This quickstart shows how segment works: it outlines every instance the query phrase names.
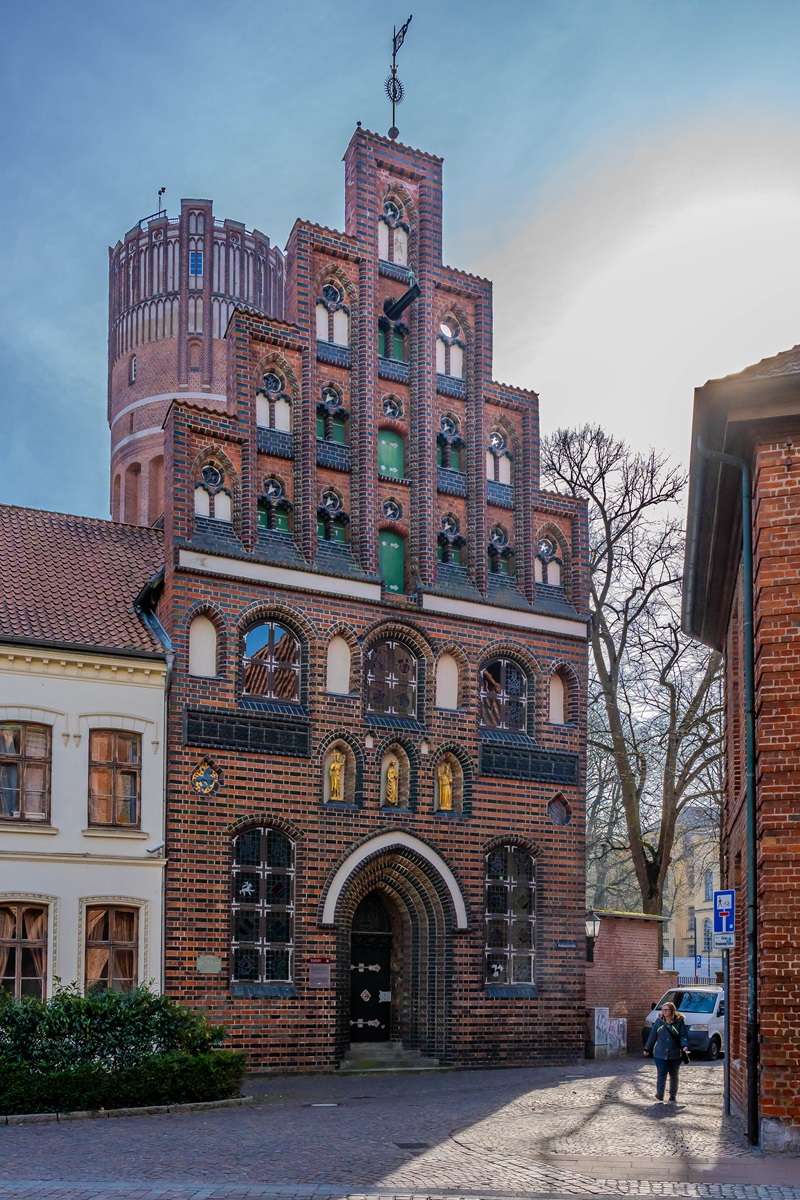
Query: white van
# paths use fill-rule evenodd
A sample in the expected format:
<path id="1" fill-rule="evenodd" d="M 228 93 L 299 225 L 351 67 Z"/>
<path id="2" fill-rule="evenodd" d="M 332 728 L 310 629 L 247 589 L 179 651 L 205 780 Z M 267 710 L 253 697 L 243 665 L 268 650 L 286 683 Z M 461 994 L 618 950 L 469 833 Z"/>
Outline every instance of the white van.
<path id="1" fill-rule="evenodd" d="M 703 1053 L 712 1060 L 716 1060 L 722 1052 L 725 1038 L 725 1006 L 723 988 L 713 986 L 688 986 L 670 989 L 655 1003 L 651 1012 L 647 1017 L 642 1032 L 642 1040 L 644 1045 L 664 1003 L 671 1002 L 685 1021 L 690 1051 Z"/>

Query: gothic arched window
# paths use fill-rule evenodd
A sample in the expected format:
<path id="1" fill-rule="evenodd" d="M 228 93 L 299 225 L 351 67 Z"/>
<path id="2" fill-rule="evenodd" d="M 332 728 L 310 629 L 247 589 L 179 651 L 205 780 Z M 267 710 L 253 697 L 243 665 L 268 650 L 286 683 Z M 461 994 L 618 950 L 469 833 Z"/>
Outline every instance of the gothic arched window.
<path id="1" fill-rule="evenodd" d="M 294 844 L 284 833 L 269 827 L 259 827 L 240 833 L 233 841 L 232 898 L 232 980 L 246 982 L 291 981 L 293 961 L 294 871 Z"/>
<path id="2" fill-rule="evenodd" d="M 480 724 L 483 728 L 526 733 L 527 727 L 528 679 L 522 667 L 511 659 L 497 658 L 487 663 L 481 668 L 479 685 L 480 705 Z"/>
<path id="3" fill-rule="evenodd" d="M 440 429 L 437 435 L 437 465 L 452 470 L 463 471 L 466 465 L 465 460 L 465 443 L 460 432 L 460 420 L 452 414 L 448 413 L 442 416 L 440 422 Z"/>
<path id="4" fill-rule="evenodd" d="M 535 952 L 535 861 L 529 852 L 518 846 L 507 845 L 494 847 L 486 856 L 485 880 L 486 984 L 493 985 L 533 984 Z"/>
<path id="5" fill-rule="evenodd" d="M 349 415 L 343 403 L 341 390 L 334 383 L 329 383 L 322 389 L 320 398 L 317 403 L 316 414 L 316 435 L 318 439 L 329 441 L 344 445 L 348 443 L 348 419 Z"/>
<path id="6" fill-rule="evenodd" d="M 350 344 L 350 310 L 344 301 L 344 295 L 340 286 L 332 281 L 323 286 L 321 295 L 316 304 L 316 335 L 318 341 L 326 342 L 346 346 Z"/>
<path id="7" fill-rule="evenodd" d="M 333 488 L 328 488 L 322 493 L 320 505 L 317 510 L 317 531 L 319 539 L 343 544 L 348 541 L 349 527 L 349 517 L 343 509 L 343 499 L 337 490 Z"/>
<path id="8" fill-rule="evenodd" d="M 510 575 L 515 574 L 515 553 L 513 548 L 509 543 L 508 532 L 502 524 L 496 524 L 491 528 L 488 550 L 489 569 L 491 573 Z"/>
<path id="9" fill-rule="evenodd" d="M 486 453 L 486 475 L 488 480 L 510 485 L 512 481 L 512 458 L 506 435 L 499 430 L 492 430 L 489 436 L 489 441 Z"/>
<path id="10" fill-rule="evenodd" d="M 291 532 L 292 520 L 292 505 L 286 496 L 285 486 L 282 480 L 276 476 L 271 476 L 264 479 L 263 491 L 257 502 L 257 525 L 259 529 L 269 530 L 284 533 Z"/>
<path id="11" fill-rule="evenodd" d="M 285 432 L 291 432 L 291 397 L 287 391 L 283 377 L 273 368 L 263 374 L 262 387 L 256 391 L 256 413 L 257 425 L 262 428 L 269 428 Z"/>
<path id="12" fill-rule="evenodd" d="M 414 653 L 406 644 L 391 639 L 375 643 L 365 654 L 366 684 L 366 712 L 371 713 L 417 718 L 417 659 Z"/>
<path id="13" fill-rule="evenodd" d="M 380 259 L 406 267 L 408 261 L 408 246 L 409 228 L 403 217 L 401 207 L 398 202 L 391 198 L 387 198 L 384 203 L 383 212 L 378 220 L 378 254 Z"/>
<path id="14" fill-rule="evenodd" d="M 225 486 L 225 475 L 221 468 L 213 462 L 202 467 L 201 480 L 196 483 L 194 494 L 194 509 L 196 516 L 227 522 L 232 522 L 232 497 L 230 489 Z"/>
<path id="15" fill-rule="evenodd" d="M 436 370 L 438 374 L 454 377 L 459 379 L 463 378 L 464 370 L 464 354 L 465 346 L 458 321 L 452 314 L 447 314 L 440 322 L 436 340 Z"/>
<path id="16" fill-rule="evenodd" d="M 285 627 L 277 622 L 265 621 L 251 627 L 245 635 L 243 661 L 243 692 L 245 696 L 298 704 L 300 697 L 301 648 L 297 638 Z"/>
<path id="17" fill-rule="evenodd" d="M 562 566 L 555 540 L 551 537 L 546 536 L 539 539 L 534 565 L 535 569 L 535 581 L 552 586 L 562 586 Z"/>
<path id="18" fill-rule="evenodd" d="M 465 565 L 466 553 L 466 538 L 460 533 L 460 521 L 454 514 L 448 513 L 441 517 L 441 527 L 437 537 L 437 557 L 440 562 L 461 566 Z"/>

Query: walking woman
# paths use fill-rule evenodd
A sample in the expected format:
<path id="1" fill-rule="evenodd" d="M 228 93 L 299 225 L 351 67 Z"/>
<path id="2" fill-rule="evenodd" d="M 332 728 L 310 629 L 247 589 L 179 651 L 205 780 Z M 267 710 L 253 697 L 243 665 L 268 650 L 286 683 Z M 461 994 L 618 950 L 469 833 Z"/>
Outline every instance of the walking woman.
<path id="1" fill-rule="evenodd" d="M 688 1038 L 685 1022 L 671 1002 L 664 1002 L 660 1015 L 654 1023 L 644 1049 L 644 1054 L 655 1058 L 657 1070 L 656 1100 L 663 1101 L 666 1081 L 669 1076 L 669 1102 L 675 1102 L 677 1097 L 679 1069 L 682 1061 L 688 1063 Z"/>

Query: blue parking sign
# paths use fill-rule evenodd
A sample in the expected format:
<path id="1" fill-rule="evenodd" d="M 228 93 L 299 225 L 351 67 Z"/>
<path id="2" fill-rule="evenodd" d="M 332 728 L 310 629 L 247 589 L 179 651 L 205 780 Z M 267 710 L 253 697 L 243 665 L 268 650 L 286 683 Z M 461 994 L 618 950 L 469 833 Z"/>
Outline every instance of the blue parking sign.
<path id="1" fill-rule="evenodd" d="M 735 893 L 733 889 L 714 891 L 713 930 L 715 934 L 735 934 Z"/>

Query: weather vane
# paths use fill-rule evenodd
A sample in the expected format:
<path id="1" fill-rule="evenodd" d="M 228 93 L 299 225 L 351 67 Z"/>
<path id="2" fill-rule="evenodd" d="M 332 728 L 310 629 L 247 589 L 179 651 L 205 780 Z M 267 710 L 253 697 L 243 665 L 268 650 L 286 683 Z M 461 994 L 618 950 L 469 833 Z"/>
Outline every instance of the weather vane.
<path id="1" fill-rule="evenodd" d="M 385 82 L 386 93 L 392 104 L 392 125 L 389 131 L 389 139 L 397 140 L 399 133 L 396 123 L 395 111 L 397 105 L 402 102 L 404 95 L 404 89 L 401 81 L 397 75 L 396 59 L 397 53 L 404 41 L 406 33 L 413 17 L 409 17 L 398 33 L 395 26 L 393 32 L 393 49 L 391 73 Z"/>

